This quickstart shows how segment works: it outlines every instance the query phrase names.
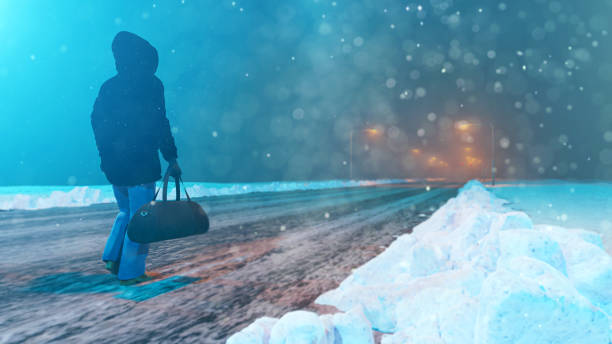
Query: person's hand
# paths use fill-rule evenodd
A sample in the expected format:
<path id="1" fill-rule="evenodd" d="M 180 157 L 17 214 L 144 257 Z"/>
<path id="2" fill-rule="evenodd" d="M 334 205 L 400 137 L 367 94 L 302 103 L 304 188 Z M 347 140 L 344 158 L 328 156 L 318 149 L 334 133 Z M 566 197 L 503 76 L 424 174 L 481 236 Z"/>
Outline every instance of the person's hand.
<path id="1" fill-rule="evenodd" d="M 172 160 L 174 161 L 169 162 L 168 171 L 169 175 L 175 178 L 180 178 L 182 173 L 182 172 L 176 160 Z"/>

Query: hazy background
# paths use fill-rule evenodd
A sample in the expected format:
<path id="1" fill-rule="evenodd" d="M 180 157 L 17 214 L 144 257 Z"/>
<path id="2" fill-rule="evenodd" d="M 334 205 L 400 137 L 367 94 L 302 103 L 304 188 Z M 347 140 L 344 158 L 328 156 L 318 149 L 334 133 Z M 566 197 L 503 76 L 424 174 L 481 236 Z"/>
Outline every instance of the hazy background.
<path id="1" fill-rule="evenodd" d="M 484 176 L 490 172 L 491 122 L 496 128 L 497 173 L 504 178 L 591 178 L 608 179 L 612 177 L 612 64 L 610 42 L 612 0 L 584 1 L 511 0 L 506 2 L 457 0 L 389 1 L 382 0 L 224 1 L 0 1 L 0 185 L 49 184 L 105 184 L 88 117 L 101 83 L 115 74 L 110 44 L 117 31 L 128 30 L 148 39 L 160 52 L 158 75 L 165 84 L 167 109 L 186 180 L 215 182 L 349 178 L 349 135 L 353 130 L 353 178 L 367 178 L 442 176 L 458 179 Z M 463 119 L 475 124 L 460 132 L 457 126 Z M 363 130 L 377 128 L 377 134 Z"/>

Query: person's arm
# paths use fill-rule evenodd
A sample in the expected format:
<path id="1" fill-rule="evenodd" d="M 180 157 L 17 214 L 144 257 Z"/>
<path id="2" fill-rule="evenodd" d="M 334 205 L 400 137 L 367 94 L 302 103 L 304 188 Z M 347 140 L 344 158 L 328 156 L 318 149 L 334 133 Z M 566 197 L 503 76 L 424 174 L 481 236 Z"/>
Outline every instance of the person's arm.
<path id="1" fill-rule="evenodd" d="M 161 95 L 160 96 L 159 115 L 161 116 L 160 127 L 160 144 L 159 148 L 164 158 L 169 164 L 170 175 L 174 177 L 180 177 L 182 172 L 177 162 L 177 150 L 168 119 L 166 115 L 164 93 L 164 89 L 160 82 Z"/>

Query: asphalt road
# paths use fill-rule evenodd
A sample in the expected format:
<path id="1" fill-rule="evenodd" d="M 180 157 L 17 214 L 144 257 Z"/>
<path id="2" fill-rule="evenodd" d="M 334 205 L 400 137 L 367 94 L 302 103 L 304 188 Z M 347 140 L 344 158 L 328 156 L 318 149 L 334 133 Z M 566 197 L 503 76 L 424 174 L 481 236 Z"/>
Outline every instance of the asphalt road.
<path id="1" fill-rule="evenodd" d="M 309 309 L 322 313 L 335 310 L 313 304 L 317 296 L 335 287 L 356 268 L 380 253 L 399 235 L 407 233 L 457 192 L 453 187 L 427 190 L 414 184 L 310 191 L 253 194 L 197 199 L 211 217 L 211 230 L 206 235 L 152 244 L 147 263 L 148 272 L 155 276 L 154 280 L 138 286 L 123 287 L 102 267 L 101 253 L 118 209 L 112 204 L 75 208 L 0 212 L 0 343 L 151 343 L 224 343 L 227 338 L 261 316 L 279 317 L 292 310 Z"/>

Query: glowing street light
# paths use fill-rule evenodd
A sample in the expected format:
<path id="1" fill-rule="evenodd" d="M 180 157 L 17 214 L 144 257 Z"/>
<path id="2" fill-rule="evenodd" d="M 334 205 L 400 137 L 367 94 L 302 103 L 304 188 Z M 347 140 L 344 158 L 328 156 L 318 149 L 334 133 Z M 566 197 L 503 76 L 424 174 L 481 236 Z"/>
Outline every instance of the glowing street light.
<path id="1" fill-rule="evenodd" d="M 482 162 L 483 161 L 475 157 L 469 155 L 465 157 L 467 162 L 468 166 L 479 166 Z"/>
<path id="2" fill-rule="evenodd" d="M 445 168 L 443 167 L 448 167 L 449 165 L 447 162 L 436 156 L 430 156 L 427 160 L 428 165 L 431 167 L 440 167 Z"/>
<path id="3" fill-rule="evenodd" d="M 375 128 L 368 128 L 363 130 L 363 131 L 369 135 L 369 136 L 374 137 L 379 135 L 381 131 Z"/>
<path id="4" fill-rule="evenodd" d="M 460 131 L 468 131 L 474 124 L 464 120 L 456 122 L 456 128 Z"/>

